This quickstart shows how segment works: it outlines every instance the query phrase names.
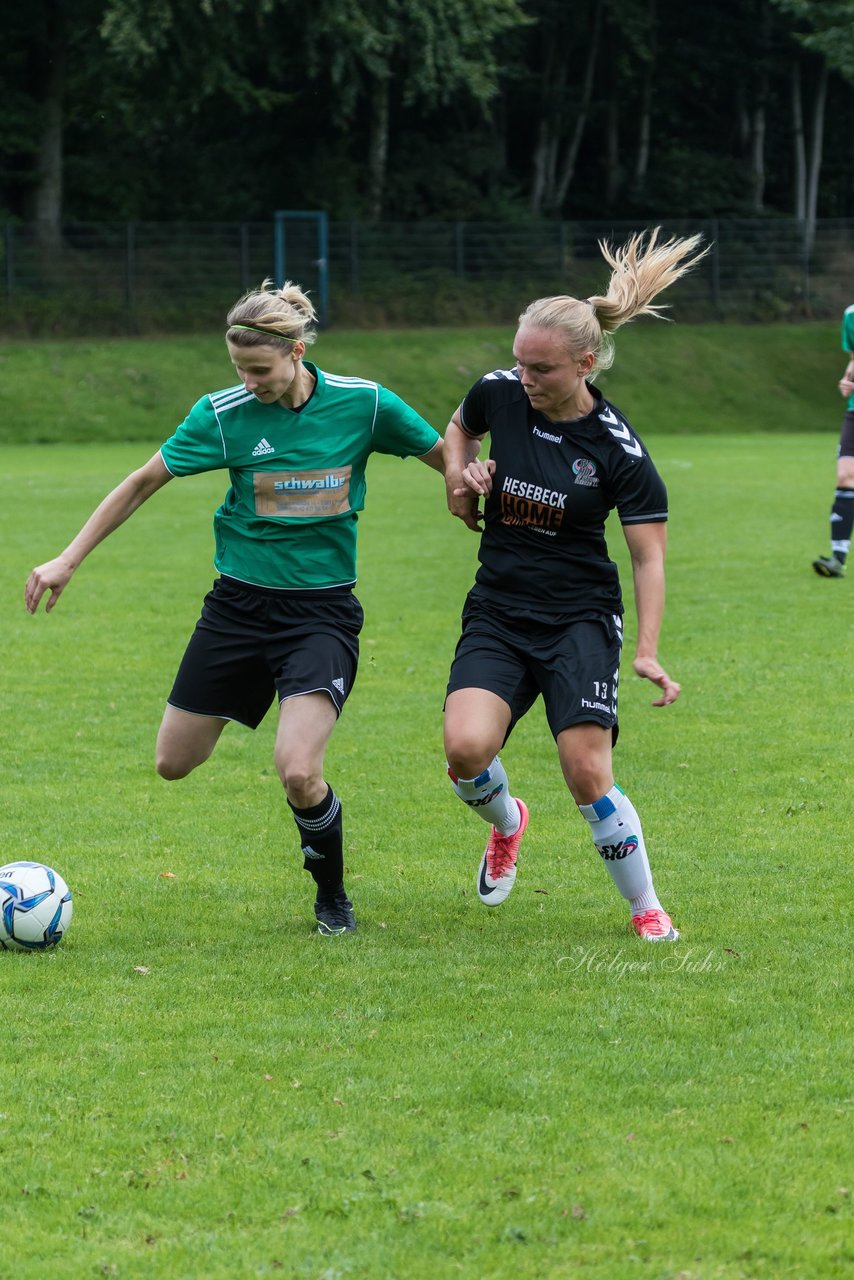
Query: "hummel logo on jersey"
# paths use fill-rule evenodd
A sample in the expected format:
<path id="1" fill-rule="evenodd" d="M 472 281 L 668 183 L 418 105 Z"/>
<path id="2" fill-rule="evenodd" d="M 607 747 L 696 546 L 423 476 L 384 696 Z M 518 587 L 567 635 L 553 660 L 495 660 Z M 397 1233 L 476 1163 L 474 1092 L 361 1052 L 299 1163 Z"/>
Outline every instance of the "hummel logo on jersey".
<path id="1" fill-rule="evenodd" d="M 535 426 L 532 429 L 532 434 L 539 438 L 555 444 L 560 444 L 563 438 L 562 435 L 553 434 L 541 430 Z"/>
<path id="2" fill-rule="evenodd" d="M 252 452 L 253 457 L 269 455 L 275 453 L 275 450 L 272 445 L 268 442 L 266 438 L 262 438 L 255 447 Z"/>
<path id="3" fill-rule="evenodd" d="M 344 682 L 343 678 L 337 677 L 339 678 L 333 678 L 332 682 L 334 686 L 339 692 L 343 694 L 345 690 Z"/>

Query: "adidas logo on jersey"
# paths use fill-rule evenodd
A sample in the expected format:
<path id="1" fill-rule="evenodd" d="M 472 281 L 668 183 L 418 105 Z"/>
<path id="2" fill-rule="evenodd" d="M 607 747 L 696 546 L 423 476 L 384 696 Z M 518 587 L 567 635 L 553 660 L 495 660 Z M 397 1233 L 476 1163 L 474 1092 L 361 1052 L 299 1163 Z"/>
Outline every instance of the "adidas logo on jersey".
<path id="1" fill-rule="evenodd" d="M 272 454 L 276 451 L 269 443 L 266 438 L 262 438 L 255 447 L 252 452 L 253 457 Z"/>

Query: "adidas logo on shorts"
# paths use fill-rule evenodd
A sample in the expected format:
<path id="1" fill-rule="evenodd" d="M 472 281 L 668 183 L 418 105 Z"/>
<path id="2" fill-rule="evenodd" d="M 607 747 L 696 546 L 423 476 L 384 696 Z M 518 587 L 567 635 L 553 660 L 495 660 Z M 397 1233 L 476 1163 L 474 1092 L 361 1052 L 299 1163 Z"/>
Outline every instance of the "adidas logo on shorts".
<path id="1" fill-rule="evenodd" d="M 335 688 L 343 695 L 345 690 L 344 683 L 344 679 L 339 677 L 337 678 L 333 678 L 332 682 Z"/>

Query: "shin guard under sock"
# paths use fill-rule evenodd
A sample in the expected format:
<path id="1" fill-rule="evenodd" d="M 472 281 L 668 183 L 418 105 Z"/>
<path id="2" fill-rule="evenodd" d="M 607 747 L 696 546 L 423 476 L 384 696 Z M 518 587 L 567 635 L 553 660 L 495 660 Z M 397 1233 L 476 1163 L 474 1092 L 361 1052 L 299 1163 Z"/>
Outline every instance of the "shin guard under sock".
<path id="1" fill-rule="evenodd" d="M 305 809 L 298 809 L 288 801 L 299 833 L 305 868 L 312 876 L 322 894 L 327 895 L 334 893 L 343 886 L 343 826 L 340 802 L 330 786 L 325 798 L 318 805 Z"/>

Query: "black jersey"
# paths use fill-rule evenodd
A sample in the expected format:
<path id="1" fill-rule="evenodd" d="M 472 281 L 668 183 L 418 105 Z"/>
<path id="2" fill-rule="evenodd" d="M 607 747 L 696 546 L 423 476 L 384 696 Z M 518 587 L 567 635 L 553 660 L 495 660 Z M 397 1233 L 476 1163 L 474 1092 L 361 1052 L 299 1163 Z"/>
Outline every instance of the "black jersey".
<path id="1" fill-rule="evenodd" d="M 605 536 L 605 519 L 615 507 L 622 524 L 664 522 L 667 518 L 667 491 L 643 444 L 624 417 L 592 384 L 587 385 L 596 403 L 586 417 L 555 423 L 532 407 L 514 369 L 486 374 L 465 396 L 460 415 L 464 430 L 474 438 L 490 434 L 490 456 L 496 464 L 492 490 L 485 504 L 475 594 L 511 611 L 521 606 L 528 614 L 577 617 L 623 613 L 617 567 L 609 557 Z"/>

